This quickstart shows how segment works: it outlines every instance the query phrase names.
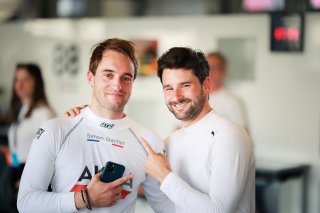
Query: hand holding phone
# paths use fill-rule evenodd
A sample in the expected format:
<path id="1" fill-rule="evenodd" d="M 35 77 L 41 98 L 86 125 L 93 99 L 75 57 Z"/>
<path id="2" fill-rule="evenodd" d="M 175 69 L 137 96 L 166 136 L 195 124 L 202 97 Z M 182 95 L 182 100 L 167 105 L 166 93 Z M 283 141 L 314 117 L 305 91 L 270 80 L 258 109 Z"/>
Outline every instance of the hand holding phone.
<path id="1" fill-rule="evenodd" d="M 112 182 L 122 177 L 124 173 L 125 169 L 125 168 L 123 165 L 119 164 L 109 161 L 108 161 L 102 171 L 102 174 L 100 178 L 101 181 L 107 183 Z"/>

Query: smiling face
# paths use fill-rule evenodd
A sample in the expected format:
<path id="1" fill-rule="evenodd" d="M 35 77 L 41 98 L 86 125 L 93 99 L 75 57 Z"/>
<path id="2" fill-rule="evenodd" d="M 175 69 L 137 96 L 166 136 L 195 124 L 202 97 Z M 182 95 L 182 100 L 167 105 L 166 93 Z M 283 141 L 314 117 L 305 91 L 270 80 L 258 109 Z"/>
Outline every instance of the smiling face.
<path id="1" fill-rule="evenodd" d="M 134 72 L 134 67 L 132 63 L 127 56 L 119 52 L 112 50 L 106 50 L 103 54 L 102 60 L 100 62 L 94 75 L 89 71 L 87 76 L 89 83 L 93 89 L 92 110 L 97 114 L 103 117 L 111 119 L 118 119 L 124 117 L 123 110 L 129 99 L 131 94 L 133 82 Z"/>
<path id="2" fill-rule="evenodd" d="M 191 70 L 181 68 L 177 69 L 169 69 L 167 68 L 163 70 L 162 79 L 163 88 L 166 104 L 168 108 L 174 115 L 178 119 L 182 121 L 188 125 L 193 123 L 200 119 L 207 113 L 210 108 L 208 104 L 207 97 L 209 90 L 209 82 L 208 78 L 204 81 L 202 85 L 197 77 L 193 73 Z"/>

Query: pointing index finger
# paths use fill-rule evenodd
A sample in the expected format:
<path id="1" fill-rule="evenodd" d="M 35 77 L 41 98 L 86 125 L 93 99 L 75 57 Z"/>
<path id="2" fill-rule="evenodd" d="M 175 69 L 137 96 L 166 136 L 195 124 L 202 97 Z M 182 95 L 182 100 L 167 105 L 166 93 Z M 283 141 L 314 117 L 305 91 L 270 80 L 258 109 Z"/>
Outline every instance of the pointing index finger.
<path id="1" fill-rule="evenodd" d="M 156 153 L 154 151 L 148 143 L 144 138 L 140 137 L 140 141 L 144 147 L 148 154 L 148 155 Z"/>

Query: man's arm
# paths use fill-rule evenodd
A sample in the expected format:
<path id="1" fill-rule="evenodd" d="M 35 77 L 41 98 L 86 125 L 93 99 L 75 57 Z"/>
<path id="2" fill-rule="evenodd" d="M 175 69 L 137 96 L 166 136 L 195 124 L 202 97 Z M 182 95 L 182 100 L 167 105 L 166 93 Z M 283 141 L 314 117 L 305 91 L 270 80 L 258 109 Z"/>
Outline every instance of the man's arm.
<path id="1" fill-rule="evenodd" d="M 160 182 L 151 176 L 147 174 L 146 180 L 140 185 L 142 185 L 145 196 L 149 204 L 155 212 L 160 213 L 171 213 L 175 212 L 175 209 L 174 204 L 160 189 Z M 164 148 L 164 144 L 163 144 L 161 139 L 157 137 L 158 138 L 153 138 L 153 140 L 151 141 L 158 142 L 153 144 L 156 151 L 163 152 Z"/>
<path id="2" fill-rule="evenodd" d="M 38 138 L 33 139 L 32 145 L 29 152 L 28 157 L 21 180 L 20 185 L 17 205 L 20 212 L 73 212 L 77 210 L 74 201 L 74 192 L 55 193 L 51 192 L 47 192 L 48 187 L 54 174 L 56 154 L 58 146 L 55 145 L 54 140 L 59 140 L 58 135 L 54 135 L 50 130 L 55 127 L 52 122 L 45 124 L 41 129 L 42 133 L 38 133 Z"/>
<path id="3" fill-rule="evenodd" d="M 244 188 L 247 182 L 249 172 L 251 167 L 250 163 L 252 158 L 252 148 L 248 143 L 247 138 L 234 132 L 230 132 L 230 135 L 225 135 L 219 139 L 219 143 L 216 143 L 211 155 L 211 176 L 209 188 L 209 195 L 201 192 L 193 188 L 181 177 L 171 171 L 168 161 L 163 155 L 154 152 L 146 142 L 142 142 L 149 154 L 145 165 L 147 172 L 161 182 L 161 189 L 179 208 L 184 209 L 188 212 L 199 212 L 203 213 L 210 212 L 235 212 L 238 205 L 243 194 Z"/>
<path id="4" fill-rule="evenodd" d="M 146 198 L 149 204 L 155 212 L 160 213 L 170 213 L 175 212 L 175 208 L 173 203 L 160 189 L 160 184 L 157 180 L 152 177 L 148 175 L 146 180 L 142 185 L 144 192 Z"/>

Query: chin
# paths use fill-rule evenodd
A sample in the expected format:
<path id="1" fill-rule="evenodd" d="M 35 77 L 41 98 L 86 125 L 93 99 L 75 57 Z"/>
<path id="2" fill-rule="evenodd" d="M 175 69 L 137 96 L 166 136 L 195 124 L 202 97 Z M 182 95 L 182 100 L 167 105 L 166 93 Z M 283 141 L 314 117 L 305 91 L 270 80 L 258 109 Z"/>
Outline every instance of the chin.
<path id="1" fill-rule="evenodd" d="M 173 113 L 175 117 L 179 120 L 184 120 L 186 116 L 184 115 L 186 114 L 177 113 Z"/>

